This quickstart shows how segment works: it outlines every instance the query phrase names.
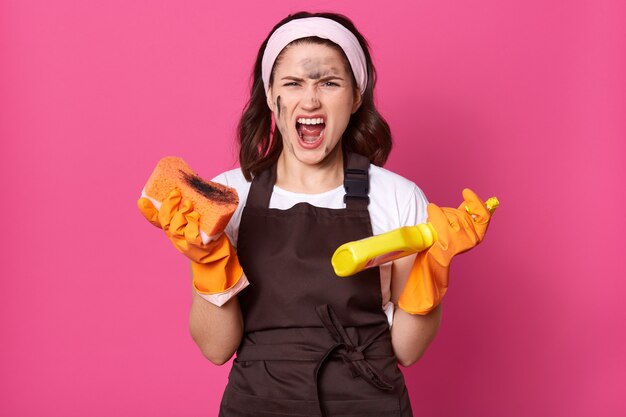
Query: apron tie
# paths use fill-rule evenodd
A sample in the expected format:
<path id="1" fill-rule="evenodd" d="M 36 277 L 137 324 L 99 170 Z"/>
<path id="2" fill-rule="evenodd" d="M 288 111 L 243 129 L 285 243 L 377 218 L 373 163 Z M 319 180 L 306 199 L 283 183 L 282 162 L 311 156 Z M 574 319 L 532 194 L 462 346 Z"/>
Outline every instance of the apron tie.
<path id="1" fill-rule="evenodd" d="M 322 417 L 326 415 L 320 398 L 319 373 L 329 357 L 336 353 L 341 357 L 344 362 L 349 368 L 353 377 L 360 377 L 378 389 L 386 391 L 393 390 L 393 385 L 386 381 L 382 374 L 377 370 L 367 361 L 363 352 L 371 345 L 375 342 L 385 329 L 377 334 L 364 344 L 357 346 L 354 345 L 346 331 L 337 318 L 330 305 L 325 304 L 316 307 L 316 311 L 324 326 L 336 343 L 328 349 L 318 362 L 315 371 L 315 382 L 317 399 Z"/>

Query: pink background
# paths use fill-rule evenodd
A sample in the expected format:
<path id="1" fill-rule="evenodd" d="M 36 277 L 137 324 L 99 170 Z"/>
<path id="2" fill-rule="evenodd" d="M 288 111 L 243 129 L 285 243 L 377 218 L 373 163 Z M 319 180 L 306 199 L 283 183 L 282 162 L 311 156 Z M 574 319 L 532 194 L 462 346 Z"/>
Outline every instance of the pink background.
<path id="1" fill-rule="evenodd" d="M 386 167 L 416 181 L 432 201 L 457 206 L 463 186 L 472 186 L 481 196 L 497 195 L 503 202 L 484 245 L 456 261 L 440 334 L 421 362 L 405 371 L 416 416 L 626 416 L 623 394 L 626 385 L 624 281 L 624 179 L 626 123 L 626 6 L 621 1 L 470 1 L 372 2 L 366 8 L 361 1 L 188 2 L 111 0 L 106 2 L 9 0 L 0 5 L 0 220 L 4 235 L 0 257 L 0 416 L 215 416 L 229 366 L 217 367 L 204 360 L 186 330 L 190 293 L 187 262 L 138 213 L 134 203 L 155 162 L 163 155 L 181 155 L 206 178 L 236 166 L 234 129 L 246 96 L 249 75 L 258 46 L 273 24 L 290 12 L 332 10 L 348 14 L 369 39 L 379 72 L 378 103 L 395 134 L 395 149 Z"/>

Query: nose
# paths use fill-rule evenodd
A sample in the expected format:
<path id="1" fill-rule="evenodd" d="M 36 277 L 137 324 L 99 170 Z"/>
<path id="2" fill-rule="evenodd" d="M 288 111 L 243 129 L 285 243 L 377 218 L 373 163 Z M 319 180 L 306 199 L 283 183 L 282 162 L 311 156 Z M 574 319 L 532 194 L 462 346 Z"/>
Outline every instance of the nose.
<path id="1" fill-rule="evenodd" d="M 302 102 L 303 109 L 310 110 L 315 109 L 320 107 L 320 103 L 316 86 L 308 86 L 305 91 Z"/>

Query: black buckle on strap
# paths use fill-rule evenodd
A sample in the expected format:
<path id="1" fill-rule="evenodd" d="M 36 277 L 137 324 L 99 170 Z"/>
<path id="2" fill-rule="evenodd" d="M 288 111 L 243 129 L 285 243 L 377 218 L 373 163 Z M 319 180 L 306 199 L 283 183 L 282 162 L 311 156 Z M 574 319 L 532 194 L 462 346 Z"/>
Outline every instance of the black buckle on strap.
<path id="1" fill-rule="evenodd" d="M 369 203 L 369 199 L 368 195 L 369 191 L 369 184 L 368 171 L 360 169 L 346 168 L 344 175 L 344 188 L 346 192 L 344 196 L 344 203 L 346 203 L 348 199 L 360 200 L 364 200 Z"/>

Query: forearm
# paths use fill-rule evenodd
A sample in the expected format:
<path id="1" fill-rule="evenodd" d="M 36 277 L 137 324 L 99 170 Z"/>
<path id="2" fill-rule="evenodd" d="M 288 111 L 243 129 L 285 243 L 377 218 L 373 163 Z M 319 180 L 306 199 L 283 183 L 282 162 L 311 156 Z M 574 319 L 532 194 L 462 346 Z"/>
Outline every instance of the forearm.
<path id="1" fill-rule="evenodd" d="M 396 306 L 391 330 L 392 344 L 394 351 L 399 363 L 403 366 L 409 366 L 418 361 L 435 337 L 440 325 L 442 313 L 442 308 L 440 304 L 431 313 L 424 315 L 412 315 L 402 310 Z"/>
<path id="2" fill-rule="evenodd" d="M 428 314 L 424 315 L 410 314 L 398 307 L 398 300 L 407 282 L 409 274 L 417 257 L 413 255 L 394 261 L 392 271 L 392 292 L 391 297 L 395 307 L 392 328 L 391 327 L 392 346 L 400 364 L 404 366 L 409 366 L 417 361 L 424 353 L 436 335 L 441 321 L 442 310 L 441 304 Z"/>
<path id="3" fill-rule="evenodd" d="M 228 361 L 232 356 L 241 342 L 243 331 L 243 319 L 237 297 L 233 297 L 221 307 L 212 304 L 201 297 L 194 291 L 190 314 L 189 323 L 191 336 L 202 352 L 205 357 L 215 364 L 220 365 Z"/>

